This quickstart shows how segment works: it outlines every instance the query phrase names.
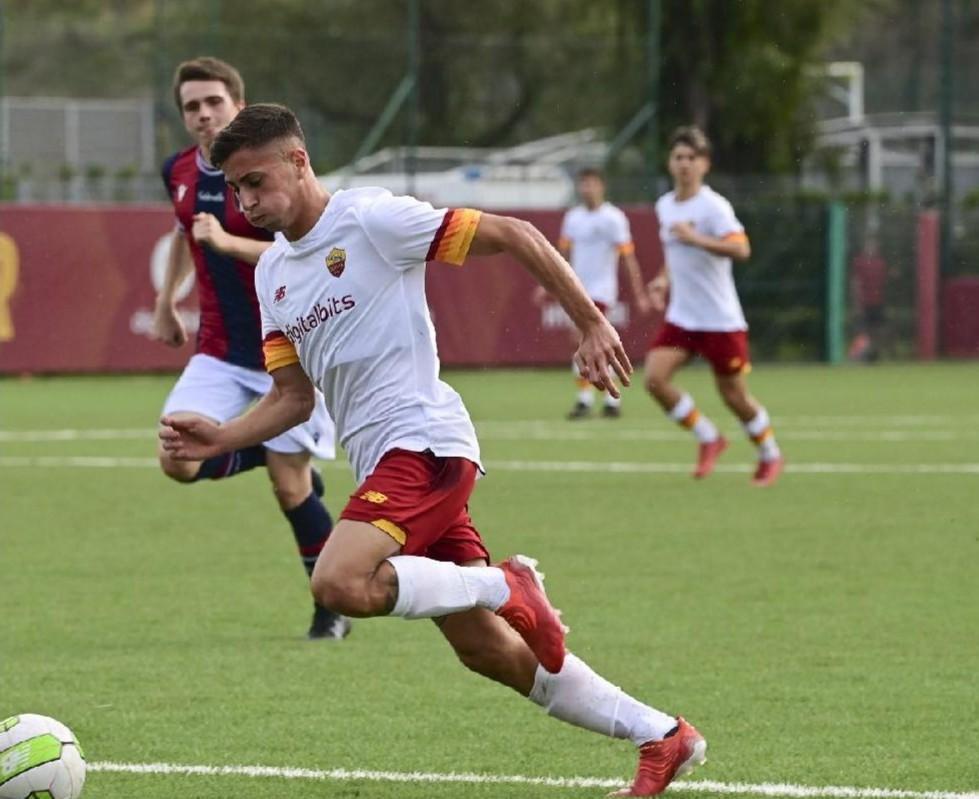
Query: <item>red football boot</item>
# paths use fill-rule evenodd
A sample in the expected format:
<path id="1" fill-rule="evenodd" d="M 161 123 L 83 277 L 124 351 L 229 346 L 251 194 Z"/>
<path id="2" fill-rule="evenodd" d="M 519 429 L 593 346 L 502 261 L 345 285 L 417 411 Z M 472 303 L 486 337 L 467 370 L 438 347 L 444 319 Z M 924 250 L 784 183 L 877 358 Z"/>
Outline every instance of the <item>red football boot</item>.
<path id="1" fill-rule="evenodd" d="M 752 485 L 763 487 L 772 485 L 776 481 L 783 470 L 784 466 L 784 459 L 780 455 L 778 458 L 766 461 L 759 461 L 758 465 L 752 480 Z"/>
<path id="2" fill-rule="evenodd" d="M 681 717 L 677 717 L 678 726 L 676 732 L 666 738 L 642 745 L 639 749 L 639 765 L 632 785 L 608 795 L 615 797 L 644 797 L 653 796 L 663 792 L 675 777 L 684 775 L 706 762 L 706 741 L 698 731 Z"/>
<path id="3" fill-rule="evenodd" d="M 510 598 L 497 612 L 526 642 L 544 669 L 551 673 L 559 673 L 563 665 L 565 654 L 564 636 L 566 629 L 560 620 L 558 612 L 553 608 L 546 596 L 543 585 L 543 575 L 536 570 L 537 561 L 524 555 L 514 555 L 497 566 L 503 570 L 510 592 Z"/>
<path id="4" fill-rule="evenodd" d="M 699 445 L 698 461 L 695 469 L 692 473 L 693 477 L 699 479 L 707 477 L 714 469 L 718 458 L 725 451 L 728 446 L 728 440 L 723 436 L 719 436 L 715 441 L 707 443 L 703 443 Z"/>

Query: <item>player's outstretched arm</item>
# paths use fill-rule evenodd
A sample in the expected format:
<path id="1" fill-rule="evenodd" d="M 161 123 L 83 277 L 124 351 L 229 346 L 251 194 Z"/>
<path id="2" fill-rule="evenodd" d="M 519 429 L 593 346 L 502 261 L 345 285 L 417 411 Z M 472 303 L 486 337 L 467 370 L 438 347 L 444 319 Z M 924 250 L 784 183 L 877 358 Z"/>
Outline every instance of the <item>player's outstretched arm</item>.
<path id="1" fill-rule="evenodd" d="M 598 388 L 618 397 L 620 392 L 613 379 L 616 374 L 623 385 L 629 385 L 632 367 L 616 331 L 588 296 L 572 268 L 541 232 L 528 222 L 512 218 L 483 213 L 469 250 L 469 255 L 491 255 L 505 252 L 521 263 L 547 292 L 560 303 L 581 333 L 581 339 L 575 358 L 581 374 Z"/>
<path id="2" fill-rule="evenodd" d="M 642 314 L 648 313 L 651 308 L 650 300 L 645 289 L 642 279 L 641 267 L 634 252 L 626 252 L 621 256 L 621 260 L 624 265 L 629 276 L 631 286 L 638 310 Z"/>
<path id="3" fill-rule="evenodd" d="M 182 346 L 187 340 L 186 330 L 177 312 L 175 298 L 178 287 L 194 267 L 188 243 L 182 231 L 175 230 L 172 236 L 171 245 L 162 284 L 155 301 L 152 330 L 152 338 L 174 347 Z"/>
<path id="4" fill-rule="evenodd" d="M 216 455 L 259 444 L 309 419 L 315 404 L 314 388 L 300 365 L 296 363 L 272 371 L 274 386 L 251 410 L 222 426 L 202 418 L 182 418 L 162 417 L 159 436 L 164 450 L 177 460 L 204 460 Z"/>

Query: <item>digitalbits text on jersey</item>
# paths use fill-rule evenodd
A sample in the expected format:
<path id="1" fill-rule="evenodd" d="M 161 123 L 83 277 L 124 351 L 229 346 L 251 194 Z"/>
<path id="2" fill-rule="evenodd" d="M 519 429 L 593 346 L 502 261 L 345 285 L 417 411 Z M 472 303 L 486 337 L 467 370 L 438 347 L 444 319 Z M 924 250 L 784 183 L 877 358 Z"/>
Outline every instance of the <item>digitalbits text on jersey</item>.
<path id="1" fill-rule="evenodd" d="M 343 312 L 354 308 L 357 304 L 352 295 L 348 294 L 340 298 L 330 297 L 323 302 L 317 302 L 308 314 L 296 317 L 294 323 L 286 325 L 285 334 L 294 345 L 298 345 L 305 338 L 306 334 Z"/>

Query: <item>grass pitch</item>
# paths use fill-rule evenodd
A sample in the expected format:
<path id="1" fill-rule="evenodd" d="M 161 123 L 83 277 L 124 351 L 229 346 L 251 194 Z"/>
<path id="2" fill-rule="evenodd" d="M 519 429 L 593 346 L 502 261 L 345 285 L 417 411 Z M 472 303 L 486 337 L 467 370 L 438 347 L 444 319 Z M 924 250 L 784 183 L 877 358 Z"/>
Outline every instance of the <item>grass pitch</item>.
<path id="1" fill-rule="evenodd" d="M 975 365 L 832 368 L 760 367 L 750 381 L 768 407 L 790 466 L 779 485 L 765 491 L 747 485 L 754 452 L 715 397 L 707 370 L 688 369 L 680 379 L 732 440 L 719 472 L 703 483 L 687 477 L 695 446 L 636 389 L 627 392 L 622 420 L 563 421 L 574 392 L 565 372 L 452 372 L 446 378 L 462 393 L 477 423 L 489 472 L 474 494 L 472 513 L 496 556 L 523 551 L 541 559 L 551 595 L 573 628 L 568 646 L 604 675 L 653 705 L 688 716 L 709 737 L 709 763 L 693 780 L 966 792 L 979 790 L 977 699 L 979 652 L 979 416 Z M 154 423 L 171 377 L 0 380 L 0 717 L 24 711 L 49 714 L 71 725 L 92 762 L 291 766 L 298 768 L 629 778 L 635 764 L 631 747 L 557 723 L 527 701 L 459 667 L 431 623 L 381 619 L 358 622 L 344 644 L 305 642 L 310 604 L 288 527 L 276 508 L 262 470 L 217 483 L 179 487 L 153 469 Z M 470 784 L 101 773 L 89 773 L 88 797 L 514 797 L 601 796 L 605 789 L 530 785 Z M 354 485 L 342 463 L 323 466 L 330 509 L 337 513 Z"/>

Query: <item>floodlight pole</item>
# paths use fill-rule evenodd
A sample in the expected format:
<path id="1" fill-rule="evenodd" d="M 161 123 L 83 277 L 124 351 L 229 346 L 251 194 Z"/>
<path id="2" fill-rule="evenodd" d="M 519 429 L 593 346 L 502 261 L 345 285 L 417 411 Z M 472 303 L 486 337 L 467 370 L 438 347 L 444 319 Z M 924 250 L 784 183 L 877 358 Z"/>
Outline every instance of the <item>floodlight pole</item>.
<path id="1" fill-rule="evenodd" d="M 604 164 L 606 169 L 613 163 L 620 153 L 640 132 L 646 126 L 644 170 L 646 177 L 646 190 L 651 199 L 656 197 L 656 178 L 659 172 L 658 92 L 659 88 L 660 62 L 661 0 L 647 0 L 647 17 L 645 51 L 647 84 L 645 88 L 645 101 L 635 113 L 611 140 L 605 153 Z"/>
<path id="2" fill-rule="evenodd" d="M 5 93 L 4 48 L 4 34 L 5 10 L 3 0 L 0 0 L 0 200 L 2 200 L 7 172 L 8 152 L 8 106 Z"/>
<path id="3" fill-rule="evenodd" d="M 415 183 L 420 107 L 419 77 L 420 69 L 420 0 L 409 0 L 409 76 L 411 83 L 411 91 L 406 123 L 406 140 L 407 147 L 406 160 L 407 194 L 415 195 Z"/>
<path id="4" fill-rule="evenodd" d="M 386 133 L 406 102 L 410 100 L 409 110 L 405 124 L 405 135 L 402 141 L 407 150 L 406 162 L 407 188 L 409 193 L 413 193 L 416 167 L 419 109 L 418 77 L 420 70 L 420 0 L 408 0 L 409 24 L 409 61 L 408 70 L 390 96 L 384 108 L 359 146 L 350 164 L 350 169 L 355 170 L 358 161 L 372 152 Z"/>
<path id="5" fill-rule="evenodd" d="M 942 0 L 942 13 L 940 39 L 941 60 L 940 64 L 939 111 L 942 148 L 940 208 L 941 212 L 940 245 L 940 275 L 947 275 L 951 266 L 952 226 L 953 198 L 954 192 L 952 163 L 953 149 L 953 89 L 954 79 L 952 53 L 954 40 L 953 29 L 953 12 L 952 0 Z"/>
<path id="6" fill-rule="evenodd" d="M 650 199 L 654 199 L 657 190 L 656 181 L 659 171 L 659 155 L 660 151 L 658 118 L 659 114 L 660 50 L 662 16 L 661 11 L 661 0 L 648 0 L 647 35 L 646 39 L 647 101 L 650 111 L 646 134 L 646 159 L 647 189 Z"/>

